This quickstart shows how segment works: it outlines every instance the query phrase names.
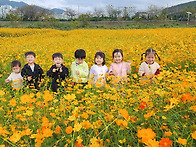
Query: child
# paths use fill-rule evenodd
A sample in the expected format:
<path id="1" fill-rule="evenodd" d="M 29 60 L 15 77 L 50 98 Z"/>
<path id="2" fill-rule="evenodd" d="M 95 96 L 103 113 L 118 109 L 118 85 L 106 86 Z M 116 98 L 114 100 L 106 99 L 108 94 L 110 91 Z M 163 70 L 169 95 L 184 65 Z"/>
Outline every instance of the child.
<path id="1" fill-rule="evenodd" d="M 42 68 L 39 65 L 34 63 L 36 59 L 36 56 L 34 52 L 33 52 L 30 51 L 25 53 L 25 58 L 28 63 L 24 65 L 23 69 L 22 70 L 21 74 L 24 79 L 25 80 L 27 81 L 30 86 L 30 87 L 34 87 L 35 89 L 39 89 L 39 83 L 41 83 L 41 79 L 44 77 Z"/>
<path id="2" fill-rule="evenodd" d="M 147 49 L 146 52 L 141 55 L 141 57 L 142 55 L 141 60 L 143 60 L 143 55 L 145 54 L 146 61 L 142 63 L 141 64 L 139 68 L 139 71 L 138 72 L 140 76 L 150 76 L 150 80 L 151 79 L 155 76 L 152 75 L 158 75 L 160 72 L 159 68 L 160 68 L 159 64 L 156 62 L 155 61 L 155 56 L 157 56 L 159 60 L 161 60 L 157 53 L 156 52 L 156 51 L 150 48 L 151 49 Z"/>
<path id="3" fill-rule="evenodd" d="M 53 64 L 48 72 L 47 70 L 47 76 L 52 77 L 52 83 L 51 88 L 53 92 L 57 92 L 57 89 L 61 83 L 61 81 L 65 79 L 65 77 L 67 77 L 69 73 L 68 68 L 66 67 L 62 64 L 63 62 L 63 55 L 60 53 L 54 53 L 52 56 L 53 61 L 54 65 Z"/>
<path id="4" fill-rule="evenodd" d="M 86 54 L 84 50 L 83 49 L 79 49 L 75 51 L 75 57 L 76 59 L 73 63 L 72 61 L 71 70 L 71 77 L 74 83 L 80 83 L 84 85 L 87 83 L 88 79 L 89 71 L 88 64 L 84 61 L 86 56 Z"/>
<path id="5" fill-rule="evenodd" d="M 108 71 L 108 67 L 105 64 L 105 55 L 102 51 L 98 51 L 95 55 L 94 61 L 95 59 L 95 64 L 91 67 L 90 72 L 90 78 L 94 79 L 93 80 L 93 84 L 96 84 L 97 82 L 101 84 L 101 85 L 105 85 L 104 84 L 106 81 L 105 75 Z"/>
<path id="6" fill-rule="evenodd" d="M 15 88 L 21 88 L 23 86 L 22 81 L 23 77 L 22 79 L 21 72 L 21 65 L 20 61 L 16 60 L 15 60 L 11 62 L 11 66 L 13 71 L 5 81 L 7 83 L 12 82 L 12 87 Z"/>
<path id="7" fill-rule="evenodd" d="M 118 77 L 121 79 L 119 80 L 124 79 L 126 80 L 126 76 L 131 73 L 130 69 L 131 63 L 130 61 L 126 62 L 123 61 L 123 53 L 121 49 L 115 49 L 113 52 L 113 57 L 114 63 L 111 64 L 109 72 L 109 75 L 115 75 L 113 76 Z"/>

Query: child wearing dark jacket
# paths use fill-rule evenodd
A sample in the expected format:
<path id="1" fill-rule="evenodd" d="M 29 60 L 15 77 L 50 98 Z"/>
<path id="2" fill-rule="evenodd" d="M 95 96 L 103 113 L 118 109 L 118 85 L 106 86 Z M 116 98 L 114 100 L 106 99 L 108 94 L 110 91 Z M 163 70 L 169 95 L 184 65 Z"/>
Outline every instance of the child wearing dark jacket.
<path id="1" fill-rule="evenodd" d="M 52 77 L 52 83 L 51 88 L 53 92 L 57 92 L 58 87 L 61 85 L 61 81 L 65 79 L 65 77 L 67 77 L 69 73 L 68 68 L 63 65 L 63 55 L 60 53 L 54 53 L 52 56 L 53 61 L 54 65 L 53 64 L 48 72 L 47 70 L 47 76 Z"/>
<path id="2" fill-rule="evenodd" d="M 39 84 L 41 83 L 41 79 L 44 78 L 44 73 L 42 69 L 38 64 L 34 63 L 36 59 L 36 56 L 34 52 L 30 51 L 25 53 L 25 58 L 28 63 L 24 65 L 23 70 L 22 68 L 21 74 L 24 80 L 28 83 L 30 88 L 37 89 L 39 89 Z"/>

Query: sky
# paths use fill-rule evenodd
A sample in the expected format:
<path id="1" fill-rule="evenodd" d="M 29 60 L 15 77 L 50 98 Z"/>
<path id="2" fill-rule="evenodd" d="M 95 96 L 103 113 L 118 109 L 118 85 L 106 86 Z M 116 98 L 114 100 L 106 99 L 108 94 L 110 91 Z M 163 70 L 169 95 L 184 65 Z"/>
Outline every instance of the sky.
<path id="1" fill-rule="evenodd" d="M 153 5 L 155 5 L 159 7 L 168 7 L 183 3 L 189 2 L 195 0 L 11 0 L 13 1 L 24 2 L 30 5 L 37 5 L 42 7 L 51 9 L 54 8 L 59 8 L 61 9 L 70 8 L 80 12 L 83 13 L 90 11 L 93 12 L 95 8 L 101 8 L 105 10 L 106 9 L 106 5 L 112 5 L 116 8 L 121 9 L 126 6 L 131 6 L 135 7 L 137 11 L 144 11 L 148 9 L 148 6 Z"/>

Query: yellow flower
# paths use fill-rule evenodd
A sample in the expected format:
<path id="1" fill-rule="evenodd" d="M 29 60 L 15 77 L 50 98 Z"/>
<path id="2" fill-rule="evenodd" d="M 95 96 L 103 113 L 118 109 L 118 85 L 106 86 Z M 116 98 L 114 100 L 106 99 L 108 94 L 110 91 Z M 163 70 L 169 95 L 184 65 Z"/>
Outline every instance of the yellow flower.
<path id="1" fill-rule="evenodd" d="M 8 139 L 12 142 L 15 143 L 19 141 L 21 137 L 20 133 L 18 132 L 14 132 L 14 134 Z"/>
<path id="2" fill-rule="evenodd" d="M 80 123 L 76 123 L 74 126 L 74 130 L 73 128 L 74 132 L 79 132 L 81 130 L 82 126 Z"/>

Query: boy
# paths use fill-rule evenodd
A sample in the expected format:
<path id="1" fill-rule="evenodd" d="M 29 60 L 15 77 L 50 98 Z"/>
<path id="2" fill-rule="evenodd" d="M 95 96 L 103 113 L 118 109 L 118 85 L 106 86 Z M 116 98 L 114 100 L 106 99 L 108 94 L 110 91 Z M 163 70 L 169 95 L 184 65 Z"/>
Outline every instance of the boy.
<path id="1" fill-rule="evenodd" d="M 73 63 L 72 61 L 71 70 L 71 78 L 72 78 L 74 83 L 80 83 L 84 85 L 87 83 L 88 79 L 89 71 L 88 64 L 84 61 L 86 56 L 86 54 L 84 50 L 83 49 L 79 49 L 75 51 L 75 57 L 76 59 Z"/>
<path id="2" fill-rule="evenodd" d="M 32 87 L 38 90 L 39 88 L 39 84 L 41 83 L 41 79 L 44 78 L 43 71 L 42 69 L 38 64 L 34 63 L 36 59 L 36 56 L 34 52 L 30 51 L 25 53 L 25 58 L 28 63 L 24 65 L 23 69 L 22 70 L 21 74 L 25 81 L 26 80 L 30 86 L 31 87 Z"/>
<path id="3" fill-rule="evenodd" d="M 7 83 L 12 82 L 12 87 L 15 88 L 21 88 L 23 86 L 22 81 L 23 79 L 21 75 L 21 65 L 20 61 L 16 60 L 15 60 L 11 62 L 11 66 L 13 71 L 5 81 Z"/>
<path id="4" fill-rule="evenodd" d="M 61 81 L 65 79 L 65 77 L 67 77 L 69 73 L 68 68 L 66 67 L 62 64 L 63 62 L 63 55 L 60 53 L 54 53 L 52 56 L 53 61 L 54 65 L 53 64 L 48 72 L 47 70 L 47 76 L 52 77 L 52 83 L 51 88 L 53 92 L 57 92 L 57 90 L 59 86 L 60 84 L 61 86 Z"/>

